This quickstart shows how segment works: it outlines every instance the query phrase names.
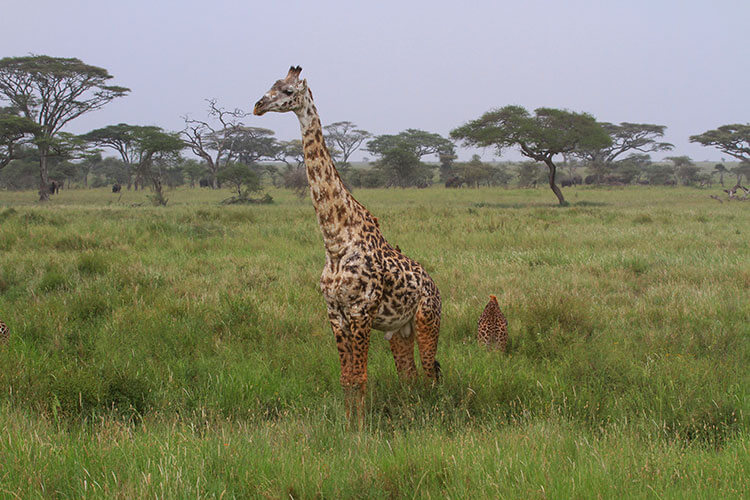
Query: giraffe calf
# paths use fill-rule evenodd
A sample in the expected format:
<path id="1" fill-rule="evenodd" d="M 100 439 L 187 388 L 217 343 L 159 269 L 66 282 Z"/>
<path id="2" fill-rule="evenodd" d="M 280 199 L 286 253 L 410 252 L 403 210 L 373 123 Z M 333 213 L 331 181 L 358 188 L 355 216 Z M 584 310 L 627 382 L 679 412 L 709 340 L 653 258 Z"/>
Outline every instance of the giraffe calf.
<path id="1" fill-rule="evenodd" d="M 478 321 L 478 325 L 477 340 L 479 344 L 491 348 L 498 349 L 505 353 L 508 339 L 507 321 L 499 306 L 495 295 L 490 295 L 490 299 Z"/>
<path id="2" fill-rule="evenodd" d="M 0 344 L 2 344 L 7 343 L 9 339 L 10 331 L 6 324 L 1 320 L 0 321 Z"/>

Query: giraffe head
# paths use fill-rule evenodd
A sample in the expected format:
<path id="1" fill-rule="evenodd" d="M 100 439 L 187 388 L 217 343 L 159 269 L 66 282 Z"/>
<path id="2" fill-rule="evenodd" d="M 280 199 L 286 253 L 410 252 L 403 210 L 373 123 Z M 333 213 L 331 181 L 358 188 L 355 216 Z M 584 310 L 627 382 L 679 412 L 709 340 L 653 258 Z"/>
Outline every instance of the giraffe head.
<path id="1" fill-rule="evenodd" d="M 299 75 L 302 69 L 300 66 L 292 66 L 284 79 L 276 81 L 270 89 L 255 105 L 254 110 L 254 114 L 260 116 L 269 111 L 276 112 L 280 112 L 295 111 L 303 108 L 304 103 L 307 98 L 308 92 L 306 80 L 299 80 Z"/>

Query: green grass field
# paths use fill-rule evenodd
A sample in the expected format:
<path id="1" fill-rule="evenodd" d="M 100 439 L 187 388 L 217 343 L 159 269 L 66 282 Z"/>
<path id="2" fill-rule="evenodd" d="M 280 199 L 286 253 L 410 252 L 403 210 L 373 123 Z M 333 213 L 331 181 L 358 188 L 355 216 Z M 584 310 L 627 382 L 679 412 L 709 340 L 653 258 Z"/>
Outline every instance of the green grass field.
<path id="1" fill-rule="evenodd" d="M 425 266 L 440 287 L 444 306 L 438 358 L 444 370 L 440 386 L 399 383 L 386 341 L 375 331 L 371 342 L 366 426 L 361 430 L 347 429 L 339 383 L 338 358 L 317 284 L 325 255 L 310 200 L 272 190 L 276 203 L 264 206 L 218 206 L 230 192 L 182 189 L 167 192 L 168 207 L 151 208 L 144 193 L 111 194 L 108 190 L 65 190 L 40 207 L 33 192 L 0 192 L 0 317 L 12 328 L 9 344 L 0 347 L 0 498 L 156 497 L 361 498 L 737 498 L 750 495 L 750 203 L 722 203 L 707 198 L 713 191 L 682 188 L 564 189 L 570 207 L 557 207 L 551 191 L 490 189 L 358 190 L 353 194 L 376 215 L 387 238 Z M 476 321 L 492 292 L 508 317 L 511 340 L 508 354 L 486 352 L 475 345 Z"/>

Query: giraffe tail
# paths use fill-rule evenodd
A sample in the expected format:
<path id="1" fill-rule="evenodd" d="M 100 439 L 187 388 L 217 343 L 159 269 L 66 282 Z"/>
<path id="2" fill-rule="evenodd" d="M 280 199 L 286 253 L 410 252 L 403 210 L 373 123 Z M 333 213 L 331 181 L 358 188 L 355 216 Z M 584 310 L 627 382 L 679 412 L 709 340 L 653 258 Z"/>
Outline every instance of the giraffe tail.
<path id="1" fill-rule="evenodd" d="M 441 374 L 441 368 L 440 364 L 436 359 L 434 362 L 435 381 L 436 383 L 440 382 Z"/>

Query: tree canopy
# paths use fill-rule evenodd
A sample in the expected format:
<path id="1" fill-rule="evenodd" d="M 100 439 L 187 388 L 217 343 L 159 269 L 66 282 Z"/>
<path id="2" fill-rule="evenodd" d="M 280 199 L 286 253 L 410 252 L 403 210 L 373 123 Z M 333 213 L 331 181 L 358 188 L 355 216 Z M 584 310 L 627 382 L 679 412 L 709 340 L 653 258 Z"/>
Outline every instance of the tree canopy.
<path id="1" fill-rule="evenodd" d="M 13 108 L 0 108 L 0 170 L 12 161 L 20 156 L 20 146 L 32 136 L 38 132 L 38 126 L 32 121 L 24 117 L 19 116 Z"/>
<path id="2" fill-rule="evenodd" d="M 721 126 L 716 129 L 707 131 L 701 134 L 691 136 L 689 141 L 699 143 L 705 146 L 713 146 L 725 153 L 744 162 L 750 162 L 750 124 L 730 124 Z"/>
<path id="3" fill-rule="evenodd" d="M 561 191 L 555 182 L 556 168 L 553 158 L 558 154 L 569 153 L 582 149 L 601 149 L 612 143 L 610 137 L 591 115 L 550 108 L 537 108 L 532 117 L 524 107 L 510 105 L 487 112 L 479 118 L 453 130 L 450 136 L 470 146 L 487 147 L 495 147 L 499 155 L 508 147 L 518 147 L 523 155 L 531 159 L 545 163 L 549 170 L 549 184 L 562 206 L 566 203 Z"/>
<path id="4" fill-rule="evenodd" d="M 274 136 L 275 132 L 272 130 L 260 127 L 241 127 L 233 137 L 231 148 L 233 157 L 244 164 L 252 166 L 263 159 L 277 159 L 284 149 Z"/>
<path id="5" fill-rule="evenodd" d="M 357 129 L 355 124 L 349 121 L 342 121 L 333 123 L 324 127 L 327 145 L 339 152 L 341 163 L 340 167 L 346 166 L 350 157 L 362 144 L 367 139 L 373 135 L 369 132 L 361 129 Z"/>
<path id="6" fill-rule="evenodd" d="M 432 133 L 416 129 L 408 129 L 396 135 L 380 135 L 371 140 L 367 144 L 367 151 L 379 156 L 384 156 L 388 151 L 396 149 L 409 149 L 420 159 L 424 156 L 432 154 L 455 154 L 455 146 L 452 141 L 443 137 L 436 133 Z"/>
<path id="7" fill-rule="evenodd" d="M 20 115 L 36 124 L 34 133 L 35 141 L 40 153 L 40 200 L 43 201 L 49 198 L 47 163 L 48 151 L 55 136 L 67 123 L 86 113 L 100 108 L 115 98 L 126 95 L 130 90 L 124 87 L 106 84 L 112 77 L 105 69 L 89 65 L 76 58 L 58 58 L 41 55 L 32 55 L 23 57 L 7 57 L 0 60 L 0 95 L 14 107 Z"/>
<path id="8" fill-rule="evenodd" d="M 161 194 L 162 170 L 153 168 L 153 160 L 156 155 L 177 155 L 185 147 L 184 143 L 177 134 L 167 132 L 156 126 L 140 126 L 121 123 L 94 130 L 80 137 L 97 146 L 113 149 L 119 153 L 124 163 L 131 166 L 135 171 L 137 180 L 147 179 L 152 182 L 159 202 L 163 200 Z"/>
<path id="9" fill-rule="evenodd" d="M 671 150 L 674 145 L 664 142 L 658 142 L 659 138 L 663 137 L 666 126 L 651 124 L 643 124 L 623 122 L 618 125 L 601 121 L 600 125 L 609 135 L 611 142 L 607 146 L 593 148 L 581 147 L 574 152 L 575 155 L 589 162 L 591 168 L 599 182 L 605 174 L 612 172 L 615 167 L 615 163 L 623 154 L 630 152 L 649 153 L 653 152 Z"/>
<path id="10" fill-rule="evenodd" d="M 420 157 L 416 154 L 412 148 L 402 143 L 385 151 L 381 159 L 375 164 L 375 168 L 380 174 L 384 182 L 386 187 L 425 187 L 429 186 L 432 176 L 432 169 L 420 161 Z"/>
<path id="11" fill-rule="evenodd" d="M 684 185 L 689 185 L 693 183 L 697 180 L 700 170 L 694 163 L 690 157 L 684 155 L 680 156 L 673 156 L 667 157 L 664 159 L 673 162 L 675 175 Z"/>
<path id="12" fill-rule="evenodd" d="M 233 162 L 226 166 L 219 174 L 220 179 L 224 182 L 228 183 L 233 186 L 237 193 L 237 199 L 247 199 L 250 193 L 261 191 L 261 186 L 260 179 L 257 174 L 252 171 L 245 165 Z"/>

